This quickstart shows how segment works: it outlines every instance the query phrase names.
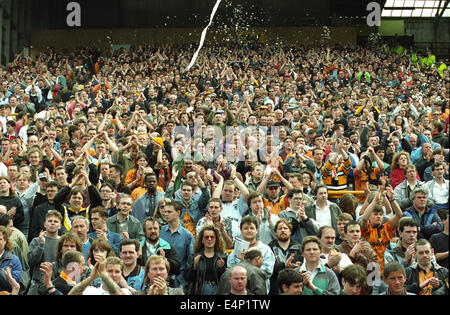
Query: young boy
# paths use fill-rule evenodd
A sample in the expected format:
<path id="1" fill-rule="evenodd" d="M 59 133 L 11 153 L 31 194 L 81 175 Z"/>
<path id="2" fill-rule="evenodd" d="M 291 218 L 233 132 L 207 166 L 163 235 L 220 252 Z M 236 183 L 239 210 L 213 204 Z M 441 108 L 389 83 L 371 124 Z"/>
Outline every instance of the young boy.
<path id="1" fill-rule="evenodd" d="M 365 270 L 361 265 L 353 264 L 345 268 L 342 273 L 342 287 L 340 295 L 361 295 L 361 293 L 366 284 L 367 274 Z"/>
<path id="2" fill-rule="evenodd" d="M 384 278 L 384 282 L 388 285 L 388 289 L 383 293 L 379 295 L 416 295 L 407 291 L 404 286 L 406 279 L 406 275 L 404 267 L 398 262 L 394 261 L 386 264 L 384 268 L 384 272 L 383 274 Z"/>
<path id="3" fill-rule="evenodd" d="M 297 271 L 293 269 L 285 268 L 279 272 L 277 280 L 279 289 L 281 295 L 301 295 L 303 288 L 303 278 L 301 274 Z"/>

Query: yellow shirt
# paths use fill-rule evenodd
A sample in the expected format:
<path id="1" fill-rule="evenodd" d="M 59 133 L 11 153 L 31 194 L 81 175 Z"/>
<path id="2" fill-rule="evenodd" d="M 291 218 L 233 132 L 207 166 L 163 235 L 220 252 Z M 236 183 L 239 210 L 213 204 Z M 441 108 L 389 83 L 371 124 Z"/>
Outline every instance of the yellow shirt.
<path id="1" fill-rule="evenodd" d="M 428 271 L 427 273 L 419 268 L 419 283 L 421 283 L 426 280 L 432 278 L 434 275 L 433 271 L 429 270 Z M 421 289 L 419 295 L 432 295 L 433 288 L 434 287 L 430 284 Z"/>
<path id="2" fill-rule="evenodd" d="M 283 196 L 285 197 L 280 198 L 278 202 L 274 203 L 268 199 L 266 198 L 264 198 L 264 208 L 268 210 L 269 210 L 270 207 L 270 212 L 273 214 L 279 215 L 279 213 L 287 208 L 287 204 L 288 204 L 287 200 L 287 196 Z"/>
<path id="3" fill-rule="evenodd" d="M 131 194 L 131 199 L 132 197 L 133 202 L 143 195 L 147 192 L 147 189 L 143 187 L 139 187 L 135 189 L 134 189 L 132 193 Z M 157 186 L 157 190 L 163 192 L 165 192 L 164 191 L 161 187 Z"/>

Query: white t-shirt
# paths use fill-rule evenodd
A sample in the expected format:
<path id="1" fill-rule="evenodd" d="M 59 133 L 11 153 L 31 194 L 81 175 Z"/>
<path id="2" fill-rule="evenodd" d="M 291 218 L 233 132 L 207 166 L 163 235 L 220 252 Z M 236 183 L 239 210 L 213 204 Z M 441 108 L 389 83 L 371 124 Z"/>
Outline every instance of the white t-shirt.
<path id="1" fill-rule="evenodd" d="M 22 138 L 22 140 L 26 142 L 28 141 L 28 137 L 27 133 L 29 125 L 25 125 L 27 126 L 23 126 L 20 130 L 18 135 Z"/>
<path id="2" fill-rule="evenodd" d="M 1 116 L 0 117 L 0 122 L 2 126 L 3 130 L 3 133 L 6 133 L 7 131 L 6 127 L 7 121 L 5 117 Z"/>
<path id="3" fill-rule="evenodd" d="M 324 226 L 332 226 L 331 214 L 329 204 L 330 206 L 330 202 L 328 200 L 327 202 L 327 206 L 323 210 L 318 207 L 317 204 L 315 205 L 316 211 L 316 217 L 315 221 L 319 227 Z"/>
<path id="4" fill-rule="evenodd" d="M 89 286 L 84 290 L 83 295 L 110 295 L 110 293 L 108 291 L 104 290 L 102 286 L 98 287 L 98 288 L 93 286 Z M 121 289 L 125 294 L 126 295 L 132 295 L 131 291 L 130 290 L 125 288 L 121 288 Z"/>
<path id="5" fill-rule="evenodd" d="M 7 176 L 7 169 L 6 165 L 2 162 L 0 162 L 0 176 Z"/>
<path id="6" fill-rule="evenodd" d="M 433 197 L 433 198 L 437 204 L 443 204 L 448 202 L 449 192 L 447 186 L 445 182 L 441 185 L 439 185 L 436 181 L 432 192 L 431 193 Z M 430 187 L 429 185 L 428 188 Z"/>
<path id="7" fill-rule="evenodd" d="M 35 119 L 41 118 L 45 120 L 46 120 L 48 111 L 44 110 L 40 111 L 40 112 L 36 114 Z"/>

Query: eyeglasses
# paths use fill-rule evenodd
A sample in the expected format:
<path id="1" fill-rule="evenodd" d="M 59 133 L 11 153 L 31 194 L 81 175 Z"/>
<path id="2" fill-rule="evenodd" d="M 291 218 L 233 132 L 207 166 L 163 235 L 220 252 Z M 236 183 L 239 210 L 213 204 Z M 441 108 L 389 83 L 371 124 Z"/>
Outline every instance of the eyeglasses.
<path id="1" fill-rule="evenodd" d="M 70 152 L 66 152 L 65 155 L 68 156 L 74 156 L 74 153 Z"/>
<path id="2" fill-rule="evenodd" d="M 205 235 L 204 234 L 203 239 L 212 239 L 213 240 L 217 238 L 215 236 L 211 236 Z"/>

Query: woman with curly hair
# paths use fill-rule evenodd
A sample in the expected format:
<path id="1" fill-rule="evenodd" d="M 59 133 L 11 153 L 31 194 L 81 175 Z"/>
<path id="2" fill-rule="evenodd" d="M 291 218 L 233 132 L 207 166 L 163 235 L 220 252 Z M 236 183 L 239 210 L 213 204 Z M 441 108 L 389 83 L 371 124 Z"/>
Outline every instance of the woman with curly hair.
<path id="1" fill-rule="evenodd" d="M 227 255 L 225 251 L 224 243 L 219 230 L 214 226 L 206 224 L 197 236 L 194 246 L 194 251 L 187 259 L 185 275 L 187 287 L 186 292 L 192 295 L 215 295 L 220 277 L 226 271 L 226 265 Z"/>
<path id="2" fill-rule="evenodd" d="M 405 170 L 406 166 L 410 164 L 410 156 L 408 152 L 404 151 L 400 151 L 400 152 L 395 153 L 393 157 L 391 167 L 390 182 L 393 189 L 398 185 L 405 180 Z M 420 180 L 420 178 L 418 174 L 416 179 Z"/>

